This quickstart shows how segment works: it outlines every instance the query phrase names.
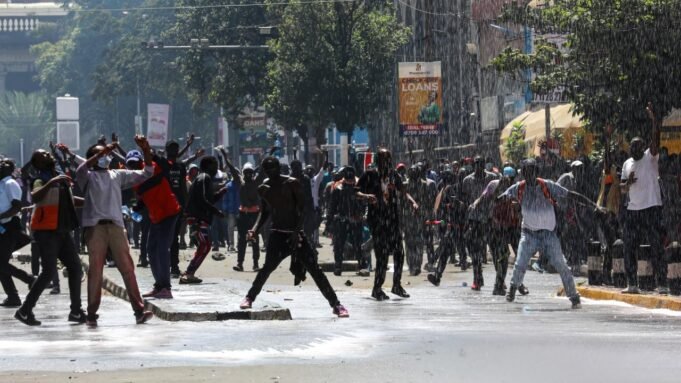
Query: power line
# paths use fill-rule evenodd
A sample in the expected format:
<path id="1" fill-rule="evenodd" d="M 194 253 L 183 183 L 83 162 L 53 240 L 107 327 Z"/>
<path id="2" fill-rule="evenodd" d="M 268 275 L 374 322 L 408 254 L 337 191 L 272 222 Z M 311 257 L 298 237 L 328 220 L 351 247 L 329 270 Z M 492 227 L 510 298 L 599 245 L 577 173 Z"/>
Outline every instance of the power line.
<path id="1" fill-rule="evenodd" d="M 231 4 L 200 5 L 192 6 L 173 6 L 151 7 L 114 8 L 79 9 L 76 8 L 68 10 L 78 13 L 93 12 L 105 12 L 144 11 L 177 10 L 188 10 L 211 9 L 240 8 L 244 8 L 270 6 L 307 5 L 337 3 L 351 3 L 359 0 L 305 0 L 292 3 L 287 1 L 283 1 L 268 3 Z"/>

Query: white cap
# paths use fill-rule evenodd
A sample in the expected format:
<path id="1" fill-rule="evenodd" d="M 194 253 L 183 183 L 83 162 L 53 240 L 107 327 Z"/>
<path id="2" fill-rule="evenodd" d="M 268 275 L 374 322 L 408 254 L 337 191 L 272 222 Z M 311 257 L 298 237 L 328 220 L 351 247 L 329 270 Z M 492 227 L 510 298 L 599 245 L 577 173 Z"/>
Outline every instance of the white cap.
<path id="1" fill-rule="evenodd" d="M 249 170 L 254 171 L 254 167 L 250 162 L 246 162 L 243 167 L 242 172 Z"/>

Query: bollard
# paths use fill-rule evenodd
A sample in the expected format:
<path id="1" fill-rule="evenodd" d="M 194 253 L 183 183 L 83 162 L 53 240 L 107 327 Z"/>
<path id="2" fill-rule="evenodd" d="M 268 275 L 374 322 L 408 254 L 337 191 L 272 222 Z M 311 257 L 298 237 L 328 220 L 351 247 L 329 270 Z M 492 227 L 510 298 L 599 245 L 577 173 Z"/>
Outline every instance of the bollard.
<path id="1" fill-rule="evenodd" d="M 601 247 L 600 242 L 594 241 L 589 244 L 587 261 L 588 269 L 588 281 L 589 285 L 595 286 L 599 286 L 603 284 L 603 277 L 602 273 L 603 267 L 603 258 L 601 254 Z"/>
<path id="2" fill-rule="evenodd" d="M 681 295 L 681 244 L 674 242 L 669 245 L 665 251 L 665 256 L 668 262 L 668 271 L 667 275 L 669 286 L 670 294 L 677 296 Z"/>
<path id="3" fill-rule="evenodd" d="M 623 288 L 627 287 L 627 280 L 624 259 L 624 243 L 621 239 L 617 239 L 612 245 L 611 253 L 612 255 L 612 274 L 613 286 L 619 288 Z"/>
<path id="4" fill-rule="evenodd" d="M 652 249 L 650 245 L 641 245 L 638 250 L 637 264 L 638 268 L 637 274 L 638 280 L 638 287 L 644 291 L 653 291 L 655 288 L 655 279 L 652 264 Z"/>

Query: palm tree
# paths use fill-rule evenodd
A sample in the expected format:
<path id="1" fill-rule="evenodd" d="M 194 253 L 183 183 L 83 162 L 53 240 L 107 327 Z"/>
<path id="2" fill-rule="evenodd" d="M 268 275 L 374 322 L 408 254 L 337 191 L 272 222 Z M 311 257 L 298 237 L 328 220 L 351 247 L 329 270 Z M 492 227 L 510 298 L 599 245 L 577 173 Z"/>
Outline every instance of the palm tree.
<path id="1" fill-rule="evenodd" d="M 24 154 L 29 153 L 35 149 L 46 147 L 54 132 L 53 112 L 47 107 L 47 98 L 43 93 L 0 92 L 0 138 L 0 153 L 6 156 L 19 159 L 21 153 L 20 140 L 24 139 Z"/>

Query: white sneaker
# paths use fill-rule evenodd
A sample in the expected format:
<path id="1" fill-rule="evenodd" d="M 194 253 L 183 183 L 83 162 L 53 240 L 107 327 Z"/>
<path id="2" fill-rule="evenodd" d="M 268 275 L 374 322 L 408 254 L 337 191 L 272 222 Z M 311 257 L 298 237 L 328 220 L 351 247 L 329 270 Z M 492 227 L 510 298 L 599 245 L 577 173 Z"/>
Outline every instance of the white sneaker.
<path id="1" fill-rule="evenodd" d="M 626 294 L 640 294 L 640 291 L 638 287 L 636 286 L 628 286 L 627 288 L 621 291 L 621 293 Z"/>

